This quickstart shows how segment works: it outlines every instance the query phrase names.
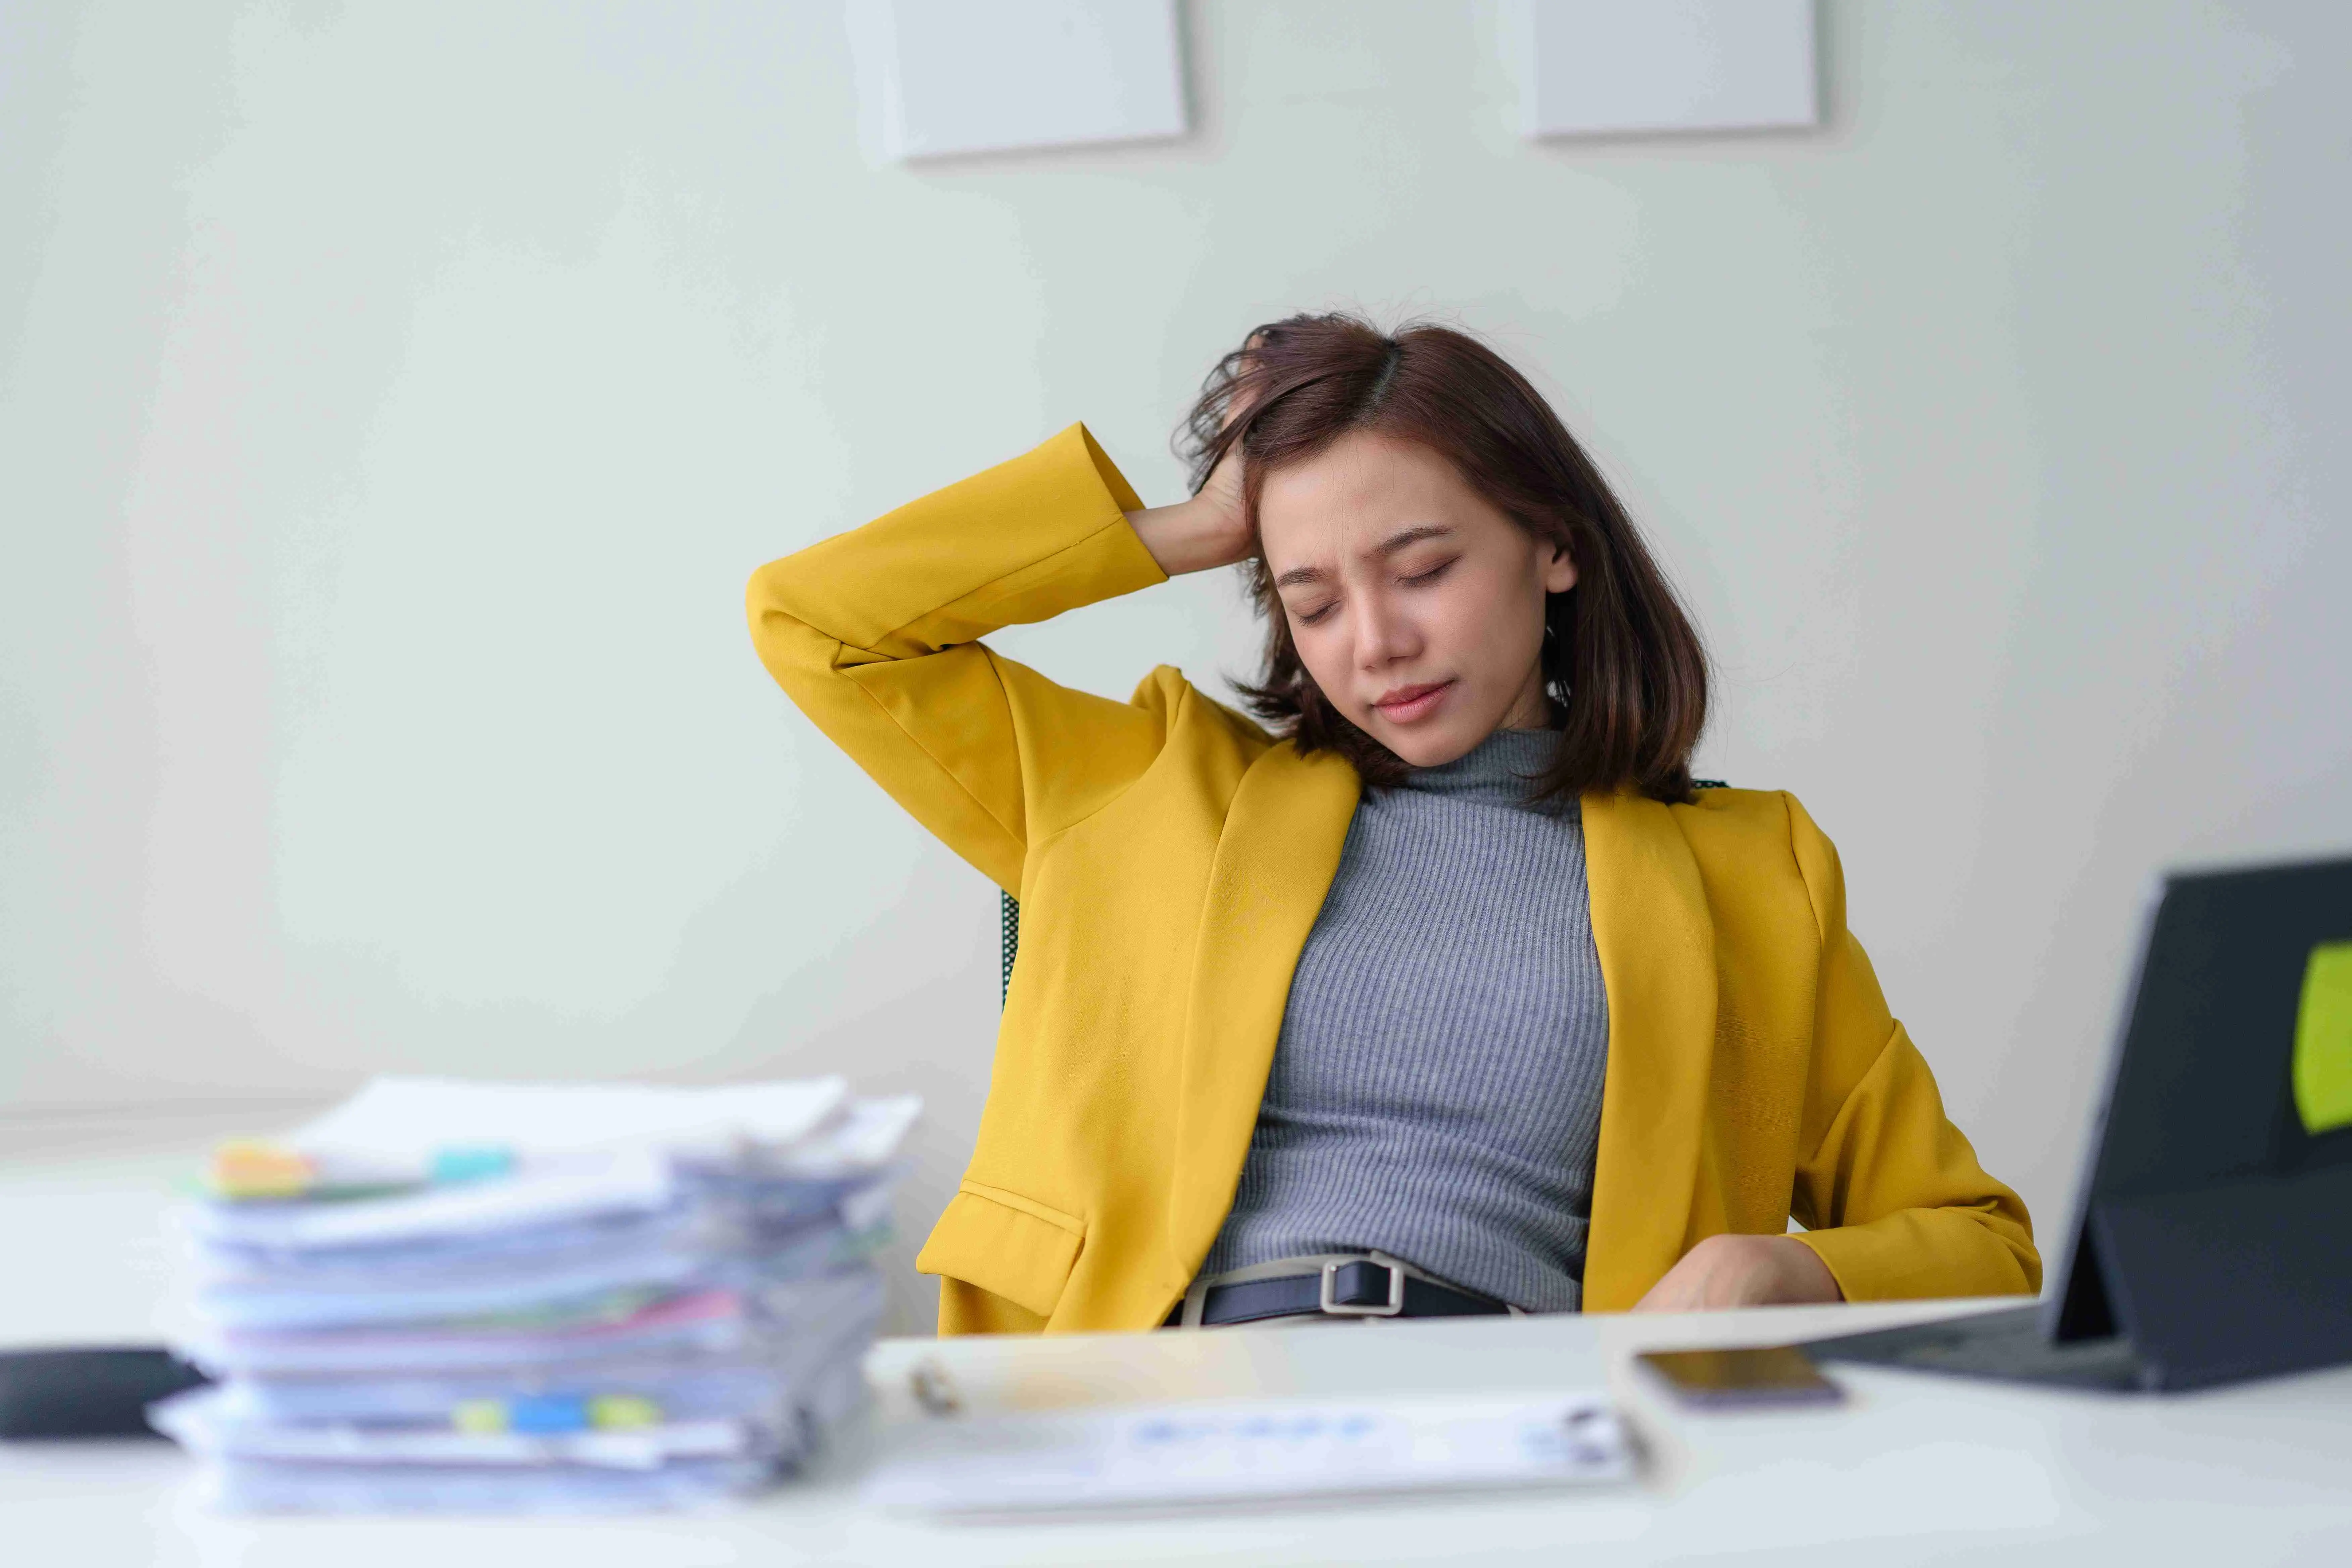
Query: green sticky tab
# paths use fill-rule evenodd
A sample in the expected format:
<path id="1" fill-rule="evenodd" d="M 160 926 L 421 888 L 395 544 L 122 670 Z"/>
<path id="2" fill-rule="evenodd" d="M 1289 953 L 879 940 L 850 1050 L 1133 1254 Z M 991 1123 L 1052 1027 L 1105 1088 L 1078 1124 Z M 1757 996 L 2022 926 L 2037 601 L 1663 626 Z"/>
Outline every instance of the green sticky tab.
<path id="1" fill-rule="evenodd" d="M 2293 1058 L 2293 1086 L 2299 1116 L 2305 1131 L 2315 1136 L 2352 1124 L 2352 941 L 2321 943 L 2311 951 L 2302 988 Z"/>

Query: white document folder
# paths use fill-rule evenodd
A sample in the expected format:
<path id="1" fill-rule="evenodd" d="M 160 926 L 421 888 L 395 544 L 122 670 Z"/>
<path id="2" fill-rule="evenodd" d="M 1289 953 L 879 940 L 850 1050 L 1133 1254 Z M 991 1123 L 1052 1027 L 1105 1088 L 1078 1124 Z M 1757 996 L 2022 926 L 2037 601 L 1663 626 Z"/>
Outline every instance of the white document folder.
<path id="1" fill-rule="evenodd" d="M 1229 1401 L 982 1418 L 942 1416 L 898 1424 L 886 1435 L 883 1457 L 866 1490 L 868 1502 L 888 1509 L 954 1515 L 1017 1515 L 1200 1506 L 1317 1495 L 1621 1483 L 1636 1475 L 1636 1454 L 1613 1407 L 1597 1392 L 1542 1395 L 1337 1401 Z"/>

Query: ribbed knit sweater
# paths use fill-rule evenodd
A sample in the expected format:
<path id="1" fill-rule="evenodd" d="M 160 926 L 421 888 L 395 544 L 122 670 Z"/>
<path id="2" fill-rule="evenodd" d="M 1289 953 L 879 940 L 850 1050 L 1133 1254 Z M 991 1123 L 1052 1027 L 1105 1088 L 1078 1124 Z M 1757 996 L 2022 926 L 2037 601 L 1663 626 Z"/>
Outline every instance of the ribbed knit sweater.
<path id="1" fill-rule="evenodd" d="M 1337 874 L 1297 963 L 1265 1096 L 1234 1205 L 1202 1270 L 1211 1274 L 1298 1254 L 1376 1249 L 1527 1310 L 1573 1310 L 1579 1307 L 1608 1041 L 1607 999 L 1591 927 L 1580 814 L 1574 807 L 1542 809 L 1527 804 L 1528 782 L 1549 762 L 1559 737 L 1549 731 L 1500 731 L 1455 763 L 1413 773 L 1396 789 L 1365 793 L 1350 826 Z"/>

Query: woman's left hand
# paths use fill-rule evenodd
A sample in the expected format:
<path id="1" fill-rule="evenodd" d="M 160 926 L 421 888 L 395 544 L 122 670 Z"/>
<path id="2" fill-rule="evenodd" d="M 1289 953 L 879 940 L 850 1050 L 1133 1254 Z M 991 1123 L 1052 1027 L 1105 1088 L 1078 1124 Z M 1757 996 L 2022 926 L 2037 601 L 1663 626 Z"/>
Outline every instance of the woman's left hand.
<path id="1" fill-rule="evenodd" d="M 1760 1305 L 1829 1303 L 1844 1300 L 1833 1276 L 1811 1248 L 1790 1237 L 1725 1234 L 1707 1237 L 1690 1249 L 1633 1307 L 1634 1311 L 1682 1311 L 1723 1310 Z"/>

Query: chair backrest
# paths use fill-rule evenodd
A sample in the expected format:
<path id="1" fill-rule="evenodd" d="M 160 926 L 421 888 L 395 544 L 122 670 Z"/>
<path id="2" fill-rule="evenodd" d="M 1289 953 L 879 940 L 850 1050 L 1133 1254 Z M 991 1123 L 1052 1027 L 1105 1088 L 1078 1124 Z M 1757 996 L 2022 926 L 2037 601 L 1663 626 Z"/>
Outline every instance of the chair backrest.
<path id="1" fill-rule="evenodd" d="M 1017 953 L 1020 925 L 1020 905 L 1010 892 L 1001 892 L 1001 925 L 1002 962 L 1000 996 L 1001 1007 L 1009 993 L 1009 983 Z"/>
<path id="2" fill-rule="evenodd" d="M 1020 904 L 1010 892 L 1001 892 L 1001 960 L 1000 1006 L 1009 995 L 1009 984 L 1017 954 L 1020 928 Z M 1694 790 L 1728 788 L 1723 781 L 1694 779 L 1692 785 Z"/>

